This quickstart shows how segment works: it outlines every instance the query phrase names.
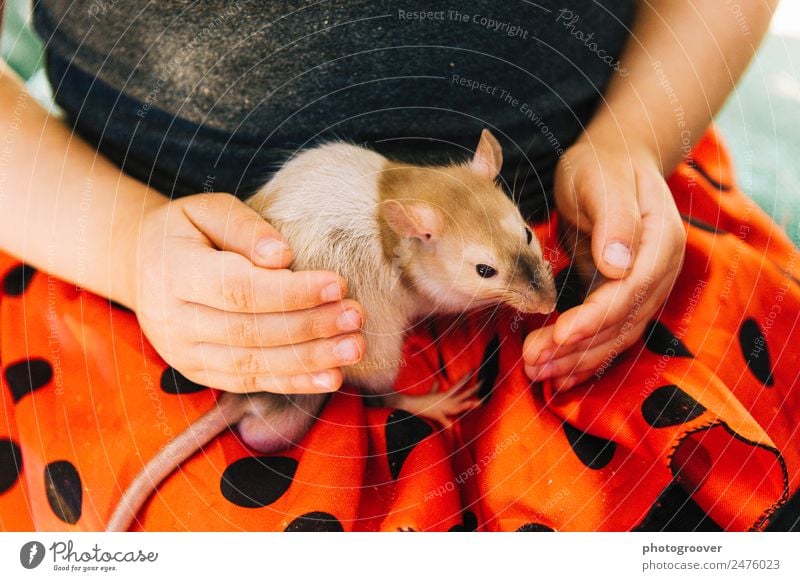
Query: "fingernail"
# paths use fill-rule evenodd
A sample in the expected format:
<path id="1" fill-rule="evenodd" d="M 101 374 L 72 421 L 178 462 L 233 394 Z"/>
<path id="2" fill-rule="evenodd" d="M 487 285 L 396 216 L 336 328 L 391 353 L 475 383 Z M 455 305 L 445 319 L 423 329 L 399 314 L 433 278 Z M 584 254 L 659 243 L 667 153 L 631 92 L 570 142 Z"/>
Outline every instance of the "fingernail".
<path id="1" fill-rule="evenodd" d="M 355 361 L 359 355 L 359 349 L 355 339 L 349 338 L 338 342 L 333 350 L 335 356 L 342 362 L 348 362 Z"/>
<path id="2" fill-rule="evenodd" d="M 281 252 L 289 249 L 282 241 L 272 238 L 266 238 L 258 243 L 255 248 L 256 254 L 263 259 L 270 260 L 279 256 Z"/>
<path id="3" fill-rule="evenodd" d="M 333 379 L 330 373 L 322 372 L 312 373 L 311 376 L 312 382 L 314 386 L 320 389 L 331 391 L 334 389 Z"/>
<path id="4" fill-rule="evenodd" d="M 321 293 L 321 297 L 324 302 L 330 302 L 342 299 L 341 292 L 341 286 L 337 283 L 331 283 L 324 287 Z"/>
<path id="5" fill-rule="evenodd" d="M 632 260 L 630 249 L 626 244 L 618 241 L 614 241 L 606 245 L 603 255 L 604 260 L 613 267 L 624 270 L 630 267 Z"/>
<path id="6" fill-rule="evenodd" d="M 360 313 L 355 310 L 351 309 L 341 313 L 337 319 L 337 326 L 339 330 L 346 331 L 353 331 L 361 328 L 362 322 Z"/>

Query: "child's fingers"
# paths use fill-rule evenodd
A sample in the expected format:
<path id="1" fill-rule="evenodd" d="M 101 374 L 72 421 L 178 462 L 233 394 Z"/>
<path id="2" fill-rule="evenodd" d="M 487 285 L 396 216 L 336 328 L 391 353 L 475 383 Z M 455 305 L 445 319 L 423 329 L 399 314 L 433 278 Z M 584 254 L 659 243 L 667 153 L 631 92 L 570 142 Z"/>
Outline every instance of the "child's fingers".
<path id="1" fill-rule="evenodd" d="M 269 268 L 287 268 L 292 262 L 292 252 L 280 233 L 257 213 L 243 202 L 232 195 L 216 193 L 190 197 L 181 207 L 187 217 L 194 225 L 217 249 L 234 252 L 248 259 L 252 264 Z"/>
<path id="2" fill-rule="evenodd" d="M 637 319 L 645 313 L 649 313 L 662 301 L 672 284 L 672 279 L 654 274 L 646 267 L 642 267 L 643 272 L 635 271 L 622 280 L 604 283 L 588 296 L 584 303 L 562 314 L 556 322 L 553 336 L 556 343 L 563 345 L 578 341 L 596 334 L 605 328 L 619 324 L 632 317 Z M 644 247 L 639 260 L 645 259 Z"/>
<path id="3" fill-rule="evenodd" d="M 591 251 L 595 265 L 604 276 L 615 279 L 625 276 L 633 266 L 638 250 L 641 233 L 641 213 L 637 195 L 636 162 L 628 155 L 610 155 L 591 146 L 583 146 L 563 156 L 559 168 L 556 183 L 556 198 L 560 211 L 565 218 L 581 231 L 591 233 Z"/>
<path id="4" fill-rule="evenodd" d="M 595 178 L 580 185 L 584 189 L 578 192 L 578 202 L 582 202 L 592 224 L 591 246 L 594 263 L 603 275 L 609 278 L 621 278 L 629 272 L 635 261 L 641 234 L 641 214 L 637 200 L 636 188 L 633 170 L 629 162 L 627 167 L 604 167 Z"/>
<path id="5" fill-rule="evenodd" d="M 533 381 L 548 379 L 569 377 L 576 374 L 593 373 L 602 367 L 610 365 L 616 357 L 624 351 L 637 340 L 647 323 L 647 318 L 637 322 L 628 329 L 624 330 L 620 327 L 615 328 L 606 339 L 593 345 L 533 366 L 526 366 L 526 372 Z"/>
<path id="6" fill-rule="evenodd" d="M 576 352 L 564 357 L 546 362 L 542 365 L 532 366 L 526 366 L 526 373 L 531 380 L 536 381 L 567 376 L 574 373 L 592 372 L 598 369 L 603 363 L 611 359 L 609 345 L 605 343 L 589 350 Z"/>
<path id="7" fill-rule="evenodd" d="M 196 342 L 201 342 L 246 347 L 271 347 L 301 343 L 313 340 L 334 337 L 341 334 L 357 331 L 361 329 L 364 319 L 363 309 L 357 302 L 349 299 L 339 302 L 326 304 L 310 309 L 280 313 L 232 313 L 197 304 L 186 304 L 179 314 L 186 319 L 187 328 L 191 330 Z"/>
<path id="8" fill-rule="evenodd" d="M 356 364 L 362 357 L 365 351 L 365 344 L 362 335 L 350 334 L 331 339 L 321 339 L 298 344 L 263 348 L 241 347 L 204 343 L 197 344 L 196 349 L 205 369 L 224 373 L 239 378 L 268 375 L 273 376 L 300 375 Z"/>
<path id="9" fill-rule="evenodd" d="M 552 380 L 553 391 L 558 392 L 566 391 L 591 378 L 596 373 L 593 371 L 585 371 L 578 373 L 574 373 L 564 377 L 556 378 Z"/>
<path id="10" fill-rule="evenodd" d="M 645 171 L 640 178 L 640 204 L 643 210 L 641 244 L 632 270 L 625 279 L 601 284 L 587 298 L 582 305 L 564 313 L 555 323 L 554 341 L 562 345 L 599 332 L 600 328 L 616 324 L 634 313 L 637 318 L 641 312 L 652 314 L 665 299 L 678 273 L 682 260 L 685 242 L 685 231 L 673 200 L 662 191 L 666 186 L 660 176 L 650 176 Z"/>
<path id="11" fill-rule="evenodd" d="M 169 284 L 176 298 L 192 303 L 197 303 L 224 311 L 240 313 L 261 313 L 295 311 L 311 308 L 324 303 L 342 300 L 346 293 L 345 281 L 335 273 L 326 271 L 297 271 L 257 268 L 242 256 L 231 252 L 219 251 L 194 245 L 190 251 L 174 262 Z"/>
<path id="12" fill-rule="evenodd" d="M 540 353 L 537 357 L 525 361 L 531 366 L 538 365 L 540 366 L 549 361 L 559 359 L 575 352 L 581 352 L 586 351 L 596 346 L 607 343 L 622 342 L 622 338 L 625 335 L 623 325 L 618 324 L 603 329 L 598 333 L 580 341 L 563 346 L 555 344 L 549 351 Z"/>
<path id="13" fill-rule="evenodd" d="M 543 360 L 550 358 L 557 346 L 553 338 L 554 324 L 552 324 L 532 331 L 526 336 L 523 346 L 522 356 L 526 364 L 530 365 L 534 365 Z"/>
<path id="14" fill-rule="evenodd" d="M 282 394 L 298 394 L 323 393 L 338 390 L 343 382 L 343 376 L 340 369 L 331 369 L 310 374 L 279 376 L 254 375 L 238 377 L 215 371 L 203 372 L 198 382 L 220 390 L 236 393 L 249 393 L 268 392 Z"/>

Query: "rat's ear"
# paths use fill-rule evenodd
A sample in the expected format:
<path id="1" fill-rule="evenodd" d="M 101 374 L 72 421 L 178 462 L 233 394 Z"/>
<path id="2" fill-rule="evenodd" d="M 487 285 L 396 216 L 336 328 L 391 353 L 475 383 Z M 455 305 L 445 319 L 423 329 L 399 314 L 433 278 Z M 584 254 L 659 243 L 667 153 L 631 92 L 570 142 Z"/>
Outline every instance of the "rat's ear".
<path id="1" fill-rule="evenodd" d="M 405 238 L 417 238 L 424 241 L 437 240 L 441 232 L 441 220 L 438 212 L 424 202 L 408 202 L 402 203 L 396 200 L 388 200 L 381 203 L 380 210 L 384 219 L 391 229 L 399 236 Z"/>
<path id="2" fill-rule="evenodd" d="M 493 180 L 496 179 L 502 166 L 502 150 L 499 143 L 489 130 L 483 128 L 479 142 L 472 160 L 469 165 L 471 169 L 483 176 Z"/>

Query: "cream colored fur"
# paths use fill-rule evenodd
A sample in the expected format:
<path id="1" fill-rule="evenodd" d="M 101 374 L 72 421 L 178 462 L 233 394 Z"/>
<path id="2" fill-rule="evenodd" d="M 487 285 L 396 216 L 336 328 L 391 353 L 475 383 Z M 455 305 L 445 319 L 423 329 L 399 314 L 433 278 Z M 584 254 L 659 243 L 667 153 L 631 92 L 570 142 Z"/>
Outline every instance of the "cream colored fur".
<path id="1" fill-rule="evenodd" d="M 248 203 L 281 232 L 297 257 L 291 268 L 298 270 L 335 270 L 347 281 L 350 297 L 361 303 L 367 313 L 364 330 L 367 347 L 364 359 L 358 365 L 342 368 L 347 380 L 372 393 L 389 393 L 402 360 L 401 355 L 403 336 L 410 322 L 425 310 L 422 300 L 406 287 L 399 275 L 401 269 L 393 268 L 392 260 L 402 260 L 402 250 L 398 248 L 398 257 L 388 259 L 383 252 L 378 221 L 378 179 L 388 162 L 379 154 L 349 144 L 333 143 L 306 151 L 286 163 L 282 168 Z M 395 297 L 393 301 L 386 301 L 386 297 Z"/>

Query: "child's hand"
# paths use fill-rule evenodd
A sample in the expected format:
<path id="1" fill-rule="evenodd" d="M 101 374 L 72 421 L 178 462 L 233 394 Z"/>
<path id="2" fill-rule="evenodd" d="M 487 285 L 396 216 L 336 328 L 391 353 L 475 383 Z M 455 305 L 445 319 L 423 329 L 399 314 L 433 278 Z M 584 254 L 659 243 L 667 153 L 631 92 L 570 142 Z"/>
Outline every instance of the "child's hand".
<path id="1" fill-rule="evenodd" d="M 137 273 L 132 303 L 143 331 L 161 356 L 187 378 L 198 383 L 231 392 L 266 391 L 284 393 L 328 392 L 338 389 L 343 381 L 340 367 L 359 361 L 365 348 L 360 331 L 365 314 L 355 301 L 341 299 L 346 293 L 345 283 L 336 273 L 321 271 L 294 272 L 287 269 L 293 256 L 277 231 L 242 202 L 227 194 L 200 194 L 158 204 L 145 216 L 133 267 Z"/>
<path id="2" fill-rule="evenodd" d="M 588 378 L 599 369 L 603 368 L 641 336 L 646 325 L 657 313 L 668 295 L 682 265 L 686 233 L 673 199 L 653 157 L 643 148 L 629 142 L 584 139 L 578 141 L 561 159 L 555 176 L 555 201 L 561 217 L 568 246 L 573 246 L 574 256 L 573 264 L 589 283 L 590 293 L 583 304 L 561 314 L 556 323 L 532 332 L 526 339 L 524 349 L 525 371 L 532 380 L 553 379 L 555 389 L 567 389 Z"/>

